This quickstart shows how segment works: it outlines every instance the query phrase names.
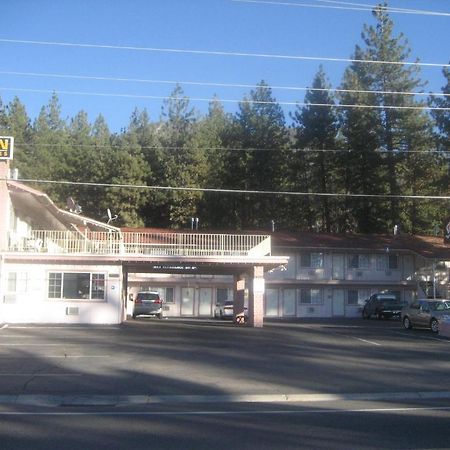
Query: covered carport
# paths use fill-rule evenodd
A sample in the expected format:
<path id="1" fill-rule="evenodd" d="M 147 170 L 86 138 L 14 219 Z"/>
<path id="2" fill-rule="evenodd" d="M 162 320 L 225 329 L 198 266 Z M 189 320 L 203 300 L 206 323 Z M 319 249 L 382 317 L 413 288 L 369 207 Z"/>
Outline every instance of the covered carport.
<path id="1" fill-rule="evenodd" d="M 247 324 L 252 327 L 262 327 L 264 314 L 264 296 L 265 286 L 264 273 L 272 269 L 288 263 L 288 256 L 272 256 L 268 255 L 260 256 L 247 255 L 243 256 L 224 255 L 202 256 L 162 256 L 130 255 L 122 260 L 123 272 L 123 296 L 128 302 L 128 276 L 132 273 L 187 275 L 227 275 L 233 277 L 234 299 L 234 321 L 244 310 L 244 303 L 247 292 L 247 309 L 248 319 Z"/>

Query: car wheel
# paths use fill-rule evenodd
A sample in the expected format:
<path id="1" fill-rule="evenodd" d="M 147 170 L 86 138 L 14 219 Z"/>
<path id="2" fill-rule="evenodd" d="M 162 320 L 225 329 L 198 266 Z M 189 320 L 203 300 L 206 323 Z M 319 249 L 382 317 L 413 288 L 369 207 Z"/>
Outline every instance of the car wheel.
<path id="1" fill-rule="evenodd" d="M 157 318 L 160 319 L 164 318 L 163 317 L 163 315 L 164 314 L 161 313 L 157 314 Z"/>
<path id="2" fill-rule="evenodd" d="M 411 329 L 412 327 L 411 321 L 410 321 L 409 317 L 405 316 L 407 317 L 404 317 L 403 321 L 403 325 L 405 329 Z"/>
<path id="3" fill-rule="evenodd" d="M 377 318 L 378 320 L 382 320 L 384 318 L 384 314 L 383 316 L 382 312 L 378 312 L 377 314 Z"/>
<path id="4" fill-rule="evenodd" d="M 438 333 L 439 329 L 438 323 L 437 319 L 433 318 L 430 323 L 431 331 L 435 333 Z"/>
<path id="5" fill-rule="evenodd" d="M 362 313 L 362 317 L 363 319 L 367 319 L 369 318 L 367 313 L 365 309 L 363 309 Z"/>
<path id="6" fill-rule="evenodd" d="M 138 315 L 134 314 L 132 316 L 133 320 L 135 320 L 137 316 Z"/>

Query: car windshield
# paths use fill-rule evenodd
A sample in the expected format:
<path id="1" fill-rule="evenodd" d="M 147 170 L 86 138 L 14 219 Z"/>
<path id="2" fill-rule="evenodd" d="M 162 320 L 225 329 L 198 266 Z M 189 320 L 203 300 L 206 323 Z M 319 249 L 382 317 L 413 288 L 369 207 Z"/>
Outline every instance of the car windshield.
<path id="1" fill-rule="evenodd" d="M 389 305 L 394 304 L 398 304 L 401 302 L 396 298 L 382 298 L 381 301 L 385 304 Z"/>
<path id="2" fill-rule="evenodd" d="M 429 302 L 430 309 L 434 310 L 435 311 L 442 311 L 450 309 L 450 304 L 447 302 Z"/>
<path id="3" fill-rule="evenodd" d="M 233 305 L 233 301 L 227 301 L 223 304 L 226 306 L 232 306 Z"/>
<path id="4" fill-rule="evenodd" d="M 148 292 L 146 293 L 138 293 L 138 297 L 136 297 L 140 300 L 157 300 L 159 299 L 159 295 L 158 293 Z"/>

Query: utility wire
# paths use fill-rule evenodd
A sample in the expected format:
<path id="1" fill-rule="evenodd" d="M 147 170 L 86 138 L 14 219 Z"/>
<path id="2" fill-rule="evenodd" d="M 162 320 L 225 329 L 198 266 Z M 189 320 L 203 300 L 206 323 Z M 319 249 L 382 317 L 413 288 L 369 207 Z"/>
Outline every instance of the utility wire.
<path id="1" fill-rule="evenodd" d="M 295 7 L 305 7 L 323 9 L 352 10 L 350 11 L 367 11 L 382 10 L 390 13 L 407 14 L 430 16 L 437 16 L 450 17 L 450 13 L 424 10 L 400 8 L 394 7 L 387 7 L 376 5 L 371 5 L 345 2 L 340 2 L 324 0 L 315 0 L 320 2 L 331 3 L 327 5 L 307 3 L 261 0 L 230 0 L 237 3 L 242 3 L 266 5 L 271 5 Z"/>
<path id="2" fill-rule="evenodd" d="M 375 109 L 392 110 L 409 110 L 450 111 L 450 107 L 440 107 L 409 105 L 411 106 L 379 105 L 353 104 L 310 103 L 294 101 L 264 101 L 250 100 L 245 98 L 241 100 L 231 99 L 218 99 L 222 103 L 233 103 L 248 104 L 271 105 L 299 106 L 318 107 L 345 108 Z M 186 101 L 184 100 L 203 102 L 212 102 L 214 98 L 189 97 L 185 96 L 181 97 L 145 95 L 129 94 L 121 94 L 79 91 L 56 90 L 34 89 L 11 87 L 0 87 L 0 91 L 26 92 L 35 93 L 57 94 L 64 95 L 79 95 L 105 97 L 130 98 L 152 100 L 163 100 Z"/>
<path id="3" fill-rule="evenodd" d="M 222 147 L 215 147 L 165 146 L 154 145 L 152 146 L 140 146 L 141 149 L 178 150 L 200 150 L 240 152 L 265 152 L 286 151 L 294 153 L 298 152 L 325 153 L 358 153 L 360 150 L 350 149 L 326 149 L 304 148 L 244 148 Z M 104 145 L 99 145 L 94 143 L 84 144 L 71 144 L 70 142 L 65 144 L 56 144 L 15 142 L 15 146 L 23 146 L 49 148 L 56 148 L 66 146 L 76 148 L 84 148 L 88 147 L 99 148 L 113 148 L 119 146 L 118 144 Z M 444 155 L 450 154 L 450 151 L 438 150 L 407 150 L 395 149 L 391 150 L 381 149 L 376 149 L 373 153 L 401 155 L 410 154 L 439 155 L 445 156 Z"/>
<path id="4" fill-rule="evenodd" d="M 391 95 L 424 96 L 433 96 L 450 97 L 450 94 L 439 92 L 416 92 L 394 91 L 362 90 L 353 89 L 327 88 L 298 87 L 294 86 L 263 86 L 255 84 L 241 84 L 214 82 L 162 80 L 133 78 L 93 76 L 67 74 L 45 73 L 27 72 L 5 71 L 0 71 L 0 75 L 11 75 L 35 77 L 85 80 L 103 81 L 124 82 L 155 84 L 188 85 L 207 87 L 214 87 L 262 89 L 302 91 L 326 92 L 330 91 L 340 93 L 361 93 Z"/>
<path id="5" fill-rule="evenodd" d="M 31 45 L 53 46 L 79 48 L 90 48 L 116 50 L 170 53 L 216 56 L 260 58 L 311 61 L 347 62 L 354 63 L 377 64 L 387 65 L 408 66 L 439 67 L 439 68 L 450 67 L 450 64 L 438 63 L 408 62 L 392 61 L 364 60 L 348 58 L 338 58 L 309 56 L 289 55 L 241 52 L 206 50 L 183 49 L 151 47 L 123 46 L 103 44 L 77 43 L 50 41 L 25 40 L 0 38 L 0 42 L 9 43 Z"/>
<path id="6" fill-rule="evenodd" d="M 123 184 L 82 182 L 60 181 L 36 179 L 20 179 L 15 181 L 26 183 L 40 183 L 66 185 L 86 186 L 112 188 L 127 188 L 149 190 L 178 191 L 218 193 L 243 194 L 277 195 L 284 196 L 307 196 L 330 197 L 372 198 L 387 199 L 411 199 L 434 200 L 450 200 L 450 196 L 411 195 L 366 194 L 336 193 L 305 192 L 285 191 L 246 190 L 238 189 L 227 189 L 205 188 L 163 186 L 151 186 L 143 185 Z M 2 178 L 3 181 L 9 181 L 5 178 Z"/>

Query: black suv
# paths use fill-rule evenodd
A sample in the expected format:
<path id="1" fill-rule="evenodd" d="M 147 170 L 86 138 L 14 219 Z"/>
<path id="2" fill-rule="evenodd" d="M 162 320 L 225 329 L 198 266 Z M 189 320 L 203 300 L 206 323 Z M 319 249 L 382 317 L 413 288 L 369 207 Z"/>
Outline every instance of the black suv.
<path id="1" fill-rule="evenodd" d="M 364 307 L 362 312 L 362 316 L 364 319 L 368 319 L 375 315 L 378 319 L 396 317 L 400 317 L 401 312 L 403 305 L 401 301 L 393 294 L 385 293 L 376 293 L 371 296 L 367 301 Z"/>

